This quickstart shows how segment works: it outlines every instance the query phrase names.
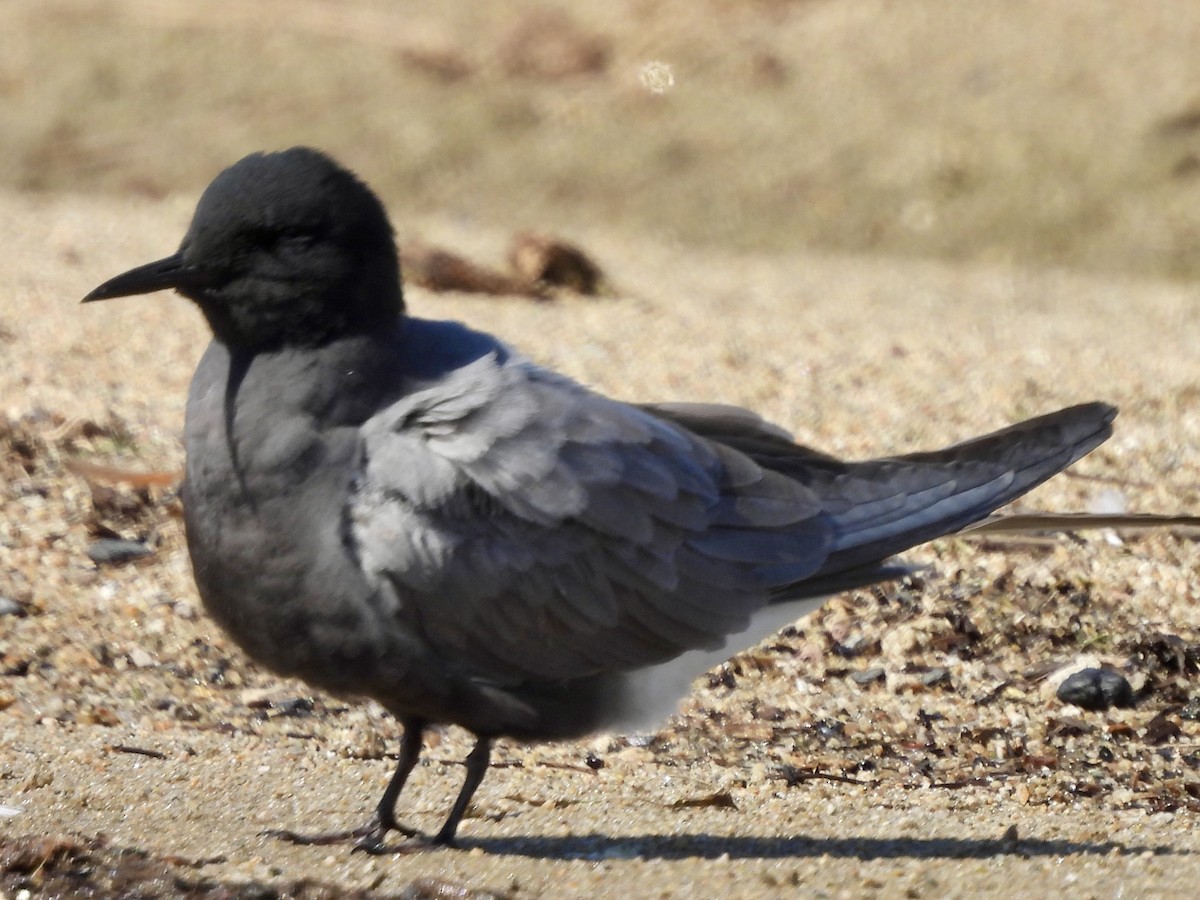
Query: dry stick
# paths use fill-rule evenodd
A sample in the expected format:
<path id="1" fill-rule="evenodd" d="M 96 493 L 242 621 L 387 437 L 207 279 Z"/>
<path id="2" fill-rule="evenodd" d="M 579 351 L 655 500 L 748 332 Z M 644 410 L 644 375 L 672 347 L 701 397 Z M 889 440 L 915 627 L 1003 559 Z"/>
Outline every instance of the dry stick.
<path id="1" fill-rule="evenodd" d="M 109 747 L 111 751 L 144 756 L 163 760 L 167 759 L 167 755 L 160 751 L 128 745 L 116 744 Z"/>
<path id="2" fill-rule="evenodd" d="M 988 534 L 1024 534 L 1032 532 L 1127 528 L 1140 529 L 1200 528 L 1200 515 L 1115 514 L 1032 512 L 1006 515 L 991 516 L 959 531 L 958 535 L 966 537 Z"/>

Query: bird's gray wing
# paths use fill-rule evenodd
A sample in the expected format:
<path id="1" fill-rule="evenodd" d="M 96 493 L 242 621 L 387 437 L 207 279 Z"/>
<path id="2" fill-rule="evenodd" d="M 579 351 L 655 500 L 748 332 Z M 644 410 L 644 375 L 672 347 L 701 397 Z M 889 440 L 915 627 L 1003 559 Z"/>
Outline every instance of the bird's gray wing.
<path id="1" fill-rule="evenodd" d="M 781 585 L 802 579 L 822 566 L 831 545 L 830 527 L 813 492 L 793 479 L 764 468 L 733 448 L 705 440 L 645 410 L 609 400 L 518 358 L 488 354 L 412 391 L 362 426 L 363 462 L 346 512 L 350 538 L 368 575 L 395 590 L 401 616 L 434 650 L 475 665 L 479 675 L 502 680 L 567 678 L 658 663 L 688 649 L 717 647 L 726 634 L 740 631 Z"/>
<path id="2" fill-rule="evenodd" d="M 1087 403 L 1054 412 L 940 450 L 858 462 L 846 462 L 789 441 L 785 432 L 750 413 L 728 407 L 688 404 L 646 407 L 653 413 L 670 419 L 696 434 L 739 450 L 763 467 L 802 483 L 813 492 L 831 523 L 832 539 L 828 558 L 817 572 L 779 592 L 782 597 L 815 596 L 879 580 L 904 570 L 885 568 L 888 556 L 967 525 L 1032 489 L 1109 438 L 1116 409 L 1104 403 Z"/>

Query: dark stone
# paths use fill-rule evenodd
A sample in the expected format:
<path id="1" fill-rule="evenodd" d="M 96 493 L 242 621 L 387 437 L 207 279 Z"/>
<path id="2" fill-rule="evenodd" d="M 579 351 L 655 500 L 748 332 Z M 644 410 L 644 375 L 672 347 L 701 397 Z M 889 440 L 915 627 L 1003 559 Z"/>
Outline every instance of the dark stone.
<path id="1" fill-rule="evenodd" d="M 152 555 L 154 551 L 143 542 L 104 538 L 93 542 L 88 549 L 88 555 L 91 560 L 98 565 L 119 565 Z"/>
<path id="2" fill-rule="evenodd" d="M 864 670 L 855 672 L 850 675 L 851 680 L 860 685 L 865 685 L 882 680 L 886 677 L 886 671 L 881 667 L 872 667 Z"/>
<path id="3" fill-rule="evenodd" d="M 1096 668 L 1087 668 L 1073 674 L 1063 681 L 1057 692 L 1057 696 L 1060 701 L 1074 705 L 1087 710 L 1100 711 L 1115 707 L 1129 707 L 1133 705 L 1133 690 L 1128 681 L 1120 674 L 1111 670 Z"/>

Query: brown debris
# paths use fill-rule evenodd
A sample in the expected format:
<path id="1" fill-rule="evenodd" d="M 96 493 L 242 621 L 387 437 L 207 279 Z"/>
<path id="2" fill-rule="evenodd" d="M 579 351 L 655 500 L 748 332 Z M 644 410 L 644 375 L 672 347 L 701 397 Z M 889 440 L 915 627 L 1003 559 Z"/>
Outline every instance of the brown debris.
<path id="1" fill-rule="evenodd" d="M 45 442 L 38 433 L 25 422 L 11 420 L 0 413 L 0 484 L 10 484 L 18 479 L 32 475 L 37 469 L 40 459 L 45 457 L 48 449 Z"/>
<path id="2" fill-rule="evenodd" d="M 514 237 L 508 256 L 510 268 L 518 278 L 530 283 L 563 288 L 585 295 L 595 295 L 599 292 L 603 275 L 598 265 L 579 247 L 548 235 L 531 232 L 523 232 Z"/>
<path id="3" fill-rule="evenodd" d="M 123 483 L 135 488 L 154 487 L 169 487 L 178 484 L 184 475 L 181 471 L 144 471 L 76 459 L 68 459 L 63 463 L 67 470 L 88 480 L 89 484 L 106 483 Z"/>
<path id="4" fill-rule="evenodd" d="M 548 299 L 559 289 L 590 296 L 598 294 L 604 282 L 603 272 L 587 253 L 575 245 L 547 234 L 524 232 L 514 237 L 508 253 L 509 273 L 474 262 L 452 251 L 415 239 L 402 243 L 400 254 L 406 280 L 436 292 L 458 292 Z"/>
<path id="5" fill-rule="evenodd" d="M 405 64 L 446 83 L 456 82 L 466 78 L 473 74 L 474 68 L 462 53 L 453 48 L 445 46 L 421 46 L 414 45 L 400 48 L 399 55 Z"/>
<path id="6" fill-rule="evenodd" d="M 604 38 L 586 31 L 564 12 L 557 10 L 542 10 L 529 13 L 517 23 L 499 48 L 501 66 L 507 74 L 537 79 L 550 80 L 601 73 L 606 69 L 610 55 L 609 43 Z"/>
<path id="7" fill-rule="evenodd" d="M 267 897 L 293 897 L 308 900 L 332 900 L 337 897 L 358 900 L 375 897 L 398 896 L 411 898 L 479 900 L 501 896 L 492 892 L 476 890 L 441 878 L 423 877 L 411 881 L 399 894 L 384 894 L 306 879 L 270 886 L 254 881 L 217 882 L 197 874 L 196 869 L 226 861 L 222 856 L 192 860 L 175 854 L 158 856 L 142 850 L 112 846 L 102 839 L 86 840 L 58 837 L 36 838 L 20 837 L 0 840 L 0 896 L 122 897 L 163 898 L 242 900 Z"/>
<path id="8" fill-rule="evenodd" d="M 1176 740 L 1181 737 L 1183 733 L 1177 710 L 1173 709 L 1168 709 L 1160 712 L 1146 725 L 1144 739 L 1150 745 L 1159 745 Z"/>
<path id="9" fill-rule="evenodd" d="M 455 291 L 496 295 L 526 296 L 541 299 L 543 295 L 535 284 L 478 264 L 450 251 L 418 241 L 408 241 L 401 248 L 401 261 L 407 280 L 435 292 Z"/>
<path id="10" fill-rule="evenodd" d="M 716 808 L 738 810 L 737 804 L 731 794 L 725 791 L 719 791 L 696 797 L 682 799 L 674 801 L 669 805 L 673 809 L 710 808 Z"/>

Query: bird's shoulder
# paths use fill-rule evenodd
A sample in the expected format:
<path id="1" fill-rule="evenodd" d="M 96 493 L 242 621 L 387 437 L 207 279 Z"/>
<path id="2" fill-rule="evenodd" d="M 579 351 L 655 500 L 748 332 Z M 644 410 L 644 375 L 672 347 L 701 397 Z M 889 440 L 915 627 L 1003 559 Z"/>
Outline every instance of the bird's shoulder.
<path id="1" fill-rule="evenodd" d="M 706 503 L 717 502 L 724 468 L 714 446 L 648 411 L 605 397 L 573 380 L 538 365 L 491 337 L 444 323 L 421 323 L 425 343 L 407 364 L 405 393 L 369 419 L 361 428 L 363 459 L 361 487 L 386 492 L 391 500 L 428 511 L 452 512 L 457 494 L 485 495 L 512 515 L 548 526 L 583 513 L 589 499 L 604 489 L 635 489 L 663 500 L 686 491 Z"/>

